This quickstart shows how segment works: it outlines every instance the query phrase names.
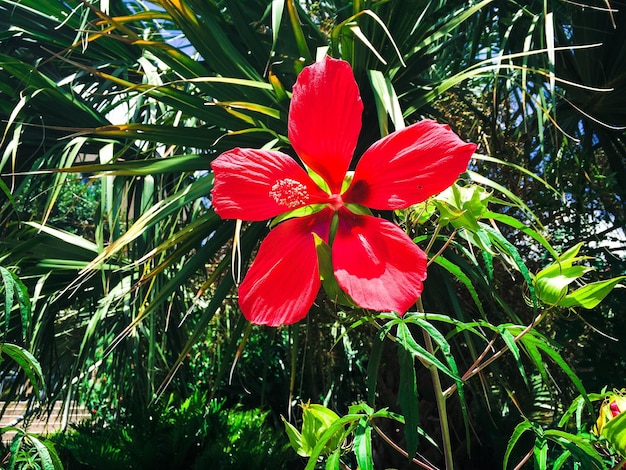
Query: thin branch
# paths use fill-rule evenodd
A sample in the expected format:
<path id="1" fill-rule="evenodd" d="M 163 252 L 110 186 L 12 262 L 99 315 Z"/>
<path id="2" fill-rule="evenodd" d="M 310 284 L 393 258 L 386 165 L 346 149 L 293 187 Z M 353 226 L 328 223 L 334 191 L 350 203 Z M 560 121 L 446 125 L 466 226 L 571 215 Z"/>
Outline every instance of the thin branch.
<path id="1" fill-rule="evenodd" d="M 527 454 L 524 457 L 516 466 L 514 469 L 515 470 L 520 470 L 523 466 L 530 458 L 533 454 L 534 452 L 534 448 L 531 448 Z"/>
<path id="2" fill-rule="evenodd" d="M 388 436 L 373 422 L 372 423 L 373 428 L 381 438 L 395 450 L 406 458 L 408 459 L 409 457 L 408 453 L 403 449 L 399 446 Z M 423 462 L 415 458 L 412 458 L 411 461 L 417 465 L 428 470 L 440 470 L 429 462 L 421 455 L 419 456 L 425 461 Z"/>
<path id="3" fill-rule="evenodd" d="M 476 364 L 484 358 L 487 352 L 491 349 L 496 338 L 493 339 L 485 348 L 483 352 L 475 362 L 465 373 L 462 377 L 462 381 L 465 381 L 477 374 L 509 350 L 508 345 L 505 345 L 482 364 Z M 516 343 L 524 336 L 540 323 L 547 313 L 548 309 L 542 313 L 530 324 L 521 332 L 512 340 Z M 456 390 L 456 384 L 452 384 L 443 394 L 447 397 Z"/>
<path id="4" fill-rule="evenodd" d="M 427 266 L 430 266 L 431 263 L 444 252 L 451 242 L 455 236 L 457 232 L 456 228 L 438 252 L 428 261 Z"/>

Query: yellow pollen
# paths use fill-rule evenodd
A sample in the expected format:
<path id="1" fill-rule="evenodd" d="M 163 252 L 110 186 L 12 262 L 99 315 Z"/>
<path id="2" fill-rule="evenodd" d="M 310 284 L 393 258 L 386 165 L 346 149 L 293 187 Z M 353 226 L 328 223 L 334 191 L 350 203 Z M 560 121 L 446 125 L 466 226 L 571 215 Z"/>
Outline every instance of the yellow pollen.
<path id="1" fill-rule="evenodd" d="M 309 194 L 305 185 L 295 180 L 289 178 L 285 178 L 276 182 L 269 192 L 269 196 L 274 199 L 275 202 L 289 208 L 294 208 L 306 204 L 310 198 Z"/>

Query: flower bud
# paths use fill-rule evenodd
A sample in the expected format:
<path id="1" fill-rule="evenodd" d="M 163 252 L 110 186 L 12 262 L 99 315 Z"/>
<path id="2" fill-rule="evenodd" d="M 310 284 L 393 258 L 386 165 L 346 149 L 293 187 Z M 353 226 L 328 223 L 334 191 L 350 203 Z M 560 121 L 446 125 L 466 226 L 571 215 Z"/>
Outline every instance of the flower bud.
<path id="1" fill-rule="evenodd" d="M 599 436 L 602 432 L 607 423 L 626 410 L 626 395 L 622 395 L 621 393 L 616 393 L 606 397 L 600 409 L 598 418 L 594 427 L 594 433 Z"/>

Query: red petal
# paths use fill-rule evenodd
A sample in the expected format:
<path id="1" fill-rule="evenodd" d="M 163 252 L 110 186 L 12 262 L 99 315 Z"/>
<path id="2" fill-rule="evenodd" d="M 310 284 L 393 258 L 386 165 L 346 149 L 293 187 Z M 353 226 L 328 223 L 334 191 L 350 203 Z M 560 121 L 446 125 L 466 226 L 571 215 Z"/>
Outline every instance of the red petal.
<path id="1" fill-rule="evenodd" d="M 615 417 L 621 413 L 621 412 L 618 405 L 616 401 L 614 401 L 610 403 L 610 409 L 613 417 Z"/>
<path id="2" fill-rule="evenodd" d="M 332 192 L 337 193 L 340 189 L 354 152 L 361 127 L 361 116 L 363 107 L 356 82 L 350 66 L 347 62 L 327 57 L 322 61 L 304 68 L 300 74 L 294 87 L 290 108 L 288 134 L 293 147 L 304 163 L 323 178 L 329 185 Z"/>
<path id="3" fill-rule="evenodd" d="M 303 168 L 291 157 L 278 151 L 271 151 L 236 148 L 221 155 L 210 164 L 215 175 L 212 193 L 212 203 L 217 214 L 224 219 L 239 219 L 251 221 L 265 220 L 299 207 L 327 200 L 328 196 L 314 183 Z"/>
<path id="4" fill-rule="evenodd" d="M 386 210 L 401 209 L 420 202 L 452 185 L 459 175 L 466 170 L 469 161 L 476 148 L 475 144 L 463 142 L 447 125 L 442 125 L 430 120 L 425 120 L 393 133 L 373 144 L 363 155 L 357 165 L 351 186 L 342 197 L 345 202 L 357 203 L 375 209 Z"/>
<path id="5" fill-rule="evenodd" d="M 385 220 L 370 216 L 356 215 L 342 208 L 339 213 L 339 223 L 332 247 L 333 264 L 336 278 L 339 284 L 360 307 L 380 311 L 392 311 L 403 315 L 420 296 L 423 288 L 423 281 L 426 277 L 426 269 L 427 259 L 425 253 L 397 226 Z"/>
<path id="6" fill-rule="evenodd" d="M 317 254 L 313 234 L 314 232 L 327 241 L 332 213 L 329 208 L 310 216 L 291 219 L 280 224 L 273 229 L 262 243 L 256 257 L 239 289 L 239 303 L 244 316 L 253 323 L 275 326 L 297 322 L 306 316 L 320 288 L 320 280 Z"/>

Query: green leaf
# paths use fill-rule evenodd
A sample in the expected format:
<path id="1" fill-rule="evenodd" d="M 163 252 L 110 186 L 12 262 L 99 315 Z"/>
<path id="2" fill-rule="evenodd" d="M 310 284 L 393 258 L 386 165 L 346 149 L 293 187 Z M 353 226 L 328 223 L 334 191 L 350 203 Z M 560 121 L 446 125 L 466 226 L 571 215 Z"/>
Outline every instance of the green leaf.
<path id="1" fill-rule="evenodd" d="M 611 446 L 625 458 L 626 458 L 626 411 L 619 414 L 605 425 L 602 431 L 602 435 L 610 442 Z"/>
<path id="2" fill-rule="evenodd" d="M 85 251 L 88 256 L 92 256 L 99 253 L 97 245 L 82 237 L 68 232 L 34 222 L 26 222 L 26 224 L 34 228 L 39 232 L 44 233 L 65 243 L 72 246 L 77 247 Z"/>
<path id="3" fill-rule="evenodd" d="M 335 421 L 320 435 L 315 447 L 310 454 L 310 458 L 304 470 L 313 470 L 318 459 L 321 455 L 333 453 L 336 449 L 340 448 L 343 442 L 353 429 L 356 422 L 362 418 L 363 414 L 355 414 L 357 415 L 348 414 Z"/>
<path id="4" fill-rule="evenodd" d="M 398 324 L 398 329 L 397 334 L 400 345 L 410 353 L 419 358 L 420 360 L 433 365 L 450 377 L 455 380 L 459 380 L 459 375 L 455 373 L 436 357 L 415 341 L 408 327 L 407 323 L 411 323 L 414 322 L 411 316 L 405 316 Z"/>
<path id="5" fill-rule="evenodd" d="M 552 267 L 542 270 L 535 278 L 535 287 L 538 293 L 539 299 L 547 305 L 561 305 L 566 296 L 569 284 L 580 278 L 587 272 L 592 269 L 581 266 L 559 266 L 557 270 Z"/>
<path id="6" fill-rule="evenodd" d="M 5 354 L 14 360 L 24 372 L 32 385 L 36 396 L 39 396 L 45 393 L 45 383 L 41 367 L 36 358 L 27 350 L 19 346 L 8 343 L 0 344 L 0 353 Z"/>
<path id="7" fill-rule="evenodd" d="M 516 229 L 519 230 L 532 238 L 543 246 L 552 256 L 556 258 L 557 254 L 544 235 L 543 235 L 538 231 L 528 226 L 527 223 L 522 222 L 516 218 L 508 215 L 489 211 L 488 211 L 483 214 L 483 218 L 492 219 Z"/>
<path id="8" fill-rule="evenodd" d="M 375 405 L 376 391 L 378 372 L 382 356 L 384 344 L 384 335 L 378 334 L 372 338 L 372 343 L 370 353 L 368 358 L 367 371 L 368 402 L 372 407 Z"/>
<path id="9" fill-rule="evenodd" d="M 340 287 L 335 277 L 332 262 L 332 255 L 330 246 L 323 241 L 315 232 L 313 235 L 315 240 L 316 250 L 318 255 L 319 271 L 323 289 L 331 300 L 336 303 L 354 308 L 356 305 L 346 292 Z"/>
<path id="10" fill-rule="evenodd" d="M 374 94 L 381 136 L 385 136 L 389 134 L 388 121 L 390 117 L 396 131 L 405 128 L 404 120 L 397 96 L 390 79 L 381 72 L 377 70 L 367 70 L 368 76 Z"/>
<path id="11" fill-rule="evenodd" d="M 552 263 L 541 270 L 535 275 L 534 284 L 540 300 L 549 305 L 561 305 L 561 303 L 566 296 L 569 285 L 593 269 L 592 268 L 583 266 L 574 266 L 574 263 L 588 259 L 588 257 L 578 257 L 577 255 L 583 243 L 579 243 L 566 251 L 561 255 Z"/>
<path id="12" fill-rule="evenodd" d="M 296 451 L 298 455 L 305 457 L 310 454 L 310 449 L 305 448 L 303 438 L 300 432 L 293 425 L 286 421 L 284 417 L 281 416 L 285 426 L 285 430 L 289 439 L 291 447 Z"/>
<path id="13" fill-rule="evenodd" d="M 491 197 L 490 193 L 480 186 L 475 184 L 465 186 L 461 186 L 455 183 L 434 198 L 435 203 L 438 204 L 442 213 L 442 223 L 451 223 L 456 229 L 465 228 L 476 233 L 479 230 L 478 221 L 487 210 L 487 205 Z"/>
<path id="14" fill-rule="evenodd" d="M 583 468 L 603 468 L 602 459 L 594 446 L 587 437 L 573 434 L 557 429 L 547 429 L 545 432 L 545 437 L 557 443 L 566 449 L 580 461 L 585 464 Z"/>
<path id="15" fill-rule="evenodd" d="M 573 307 L 578 306 L 587 309 L 593 309 L 615 288 L 618 283 L 626 278 L 626 276 L 620 276 L 611 279 L 590 283 L 566 295 L 558 304 L 560 307 Z"/>
<path id="16" fill-rule="evenodd" d="M 338 448 L 330 454 L 326 462 L 325 469 L 328 470 L 339 470 L 340 468 L 341 448 Z"/>
<path id="17" fill-rule="evenodd" d="M 545 470 L 547 467 L 548 449 L 548 445 L 547 440 L 541 427 L 533 424 L 533 429 L 536 435 L 535 440 L 533 451 L 535 458 L 535 469 L 540 470 Z"/>
<path id="18" fill-rule="evenodd" d="M 480 223 L 481 228 L 488 233 L 490 238 L 494 244 L 498 246 L 502 254 L 509 258 L 514 265 L 518 268 L 528 286 L 529 291 L 533 307 L 537 307 L 537 298 L 531 276 L 529 270 L 516 247 L 511 243 L 497 230 L 483 223 Z"/>
<path id="19" fill-rule="evenodd" d="M 455 358 L 451 352 L 451 347 L 446 338 L 434 325 L 425 319 L 429 317 L 426 313 L 422 319 L 421 315 L 414 315 L 409 313 L 402 319 L 409 323 L 414 323 L 424 330 L 432 339 L 443 354 L 449 369 L 449 375 L 456 383 L 463 414 L 465 419 L 468 420 L 466 403 L 464 397 L 463 382 L 459 373 Z"/>
<path id="20" fill-rule="evenodd" d="M 304 449 L 311 454 L 320 441 L 323 434 L 334 426 L 340 419 L 336 413 L 320 404 L 314 404 L 306 403 L 302 405 L 303 413 L 302 438 Z M 337 432 L 330 436 L 324 444 L 322 453 L 330 453 L 338 447 L 343 439 L 342 433 L 343 425 L 341 429 L 337 429 Z"/>
<path id="21" fill-rule="evenodd" d="M 354 439 L 354 452 L 359 470 L 374 470 L 372 450 L 371 433 L 372 429 L 368 418 L 364 416 L 358 423 L 355 430 Z"/>
<path id="22" fill-rule="evenodd" d="M 419 409 L 418 405 L 419 401 L 414 360 L 414 356 L 412 352 L 412 348 L 409 347 L 407 338 L 410 334 L 404 323 L 398 323 L 398 335 L 397 350 L 399 366 L 399 378 L 398 399 L 405 421 L 406 450 L 410 458 L 414 456 L 417 450 L 419 439 L 418 429 L 419 427 Z"/>
<path id="23" fill-rule="evenodd" d="M 9 448 L 10 452 L 10 457 L 8 463 L 8 469 L 12 470 L 16 468 L 17 459 L 20 452 L 20 447 L 22 447 L 25 433 L 22 429 L 15 427 L 6 427 L 2 429 L 2 433 L 13 431 L 17 432 L 16 433 L 12 440 Z"/>
<path id="24" fill-rule="evenodd" d="M 567 461 L 572 455 L 571 451 L 565 450 L 555 459 L 553 463 L 552 470 L 560 470 Z"/>
<path id="25" fill-rule="evenodd" d="M 280 103 L 289 103 L 289 97 L 280 80 L 271 70 L 268 73 L 268 79 L 275 93 L 277 98 Z M 284 2 L 284 0 L 279 1 Z"/>
<path id="26" fill-rule="evenodd" d="M 13 307 L 14 297 L 14 288 L 15 282 L 12 273 L 7 270 L 6 268 L 0 267 L 0 273 L 4 286 L 5 291 L 4 302 L 5 326 L 5 334 L 8 334 L 10 326 L 10 319 L 11 311 Z"/>
<path id="27" fill-rule="evenodd" d="M 454 264 L 442 255 L 438 255 L 433 261 L 440 266 L 445 269 L 466 287 L 476 306 L 481 313 L 485 315 L 482 303 L 474 286 L 471 280 L 458 265 Z"/>
<path id="28" fill-rule="evenodd" d="M 516 363 L 521 376 L 527 386 L 528 382 L 523 363 L 522 364 L 520 351 L 515 341 L 514 337 L 508 329 L 502 325 L 498 325 L 498 330 L 503 340 L 509 349 Z"/>
<path id="29" fill-rule="evenodd" d="M 46 445 L 36 436 L 32 434 L 27 434 L 29 440 L 35 449 L 42 466 L 42 470 L 62 470 L 63 467 L 56 453 L 52 444 Z"/>
<path id="30" fill-rule="evenodd" d="M 537 220 L 532 210 L 517 196 L 510 190 L 499 184 L 489 179 L 484 176 L 470 170 L 467 171 L 473 181 L 477 183 L 493 189 L 503 194 L 515 205 L 521 209 L 524 213 L 534 220 Z"/>
<path id="31" fill-rule="evenodd" d="M 507 444 L 507 447 L 504 455 L 503 462 L 503 470 L 506 470 L 508 465 L 508 461 L 511 453 L 522 435 L 528 430 L 532 429 L 532 424 L 529 420 L 525 420 L 516 426 Z"/>
<path id="32" fill-rule="evenodd" d="M 270 228 L 274 227 L 281 222 L 293 218 L 302 217 L 310 215 L 320 211 L 326 206 L 322 204 L 314 204 L 306 206 L 286 212 L 275 217 L 270 223 Z"/>
<path id="33" fill-rule="evenodd" d="M 532 330 L 522 337 L 522 341 L 525 346 L 530 346 L 531 344 L 549 357 L 569 378 L 585 400 L 591 410 L 591 404 L 585 388 L 581 380 L 559 353 L 556 346 L 552 345 L 549 340 L 541 335 L 536 330 Z M 542 362 L 540 366 L 545 367 Z"/>
<path id="34" fill-rule="evenodd" d="M 558 423 L 558 427 L 564 427 L 571 417 L 576 413 L 576 428 L 580 433 L 582 429 L 582 413 L 586 400 L 580 395 L 574 399 L 571 404 L 568 408 L 563 414 L 561 418 Z M 589 393 L 587 398 L 589 402 L 595 402 L 600 400 L 604 400 L 607 394 L 601 393 Z"/>
<path id="35" fill-rule="evenodd" d="M 79 165 L 68 168 L 62 168 L 51 170 L 53 172 L 80 173 L 99 173 L 103 176 L 141 176 L 161 174 L 166 173 L 189 172 L 205 170 L 209 169 L 209 161 L 204 157 L 199 156 L 195 154 L 189 155 L 178 155 L 166 158 L 153 158 L 144 160 L 115 162 L 104 164 L 91 164 Z"/>
<path id="36" fill-rule="evenodd" d="M 312 55 L 308 46 L 304 32 L 302 28 L 302 23 L 298 13 L 297 1 L 293 0 L 285 0 L 289 17 L 300 56 L 304 58 L 306 62 L 312 62 Z"/>

